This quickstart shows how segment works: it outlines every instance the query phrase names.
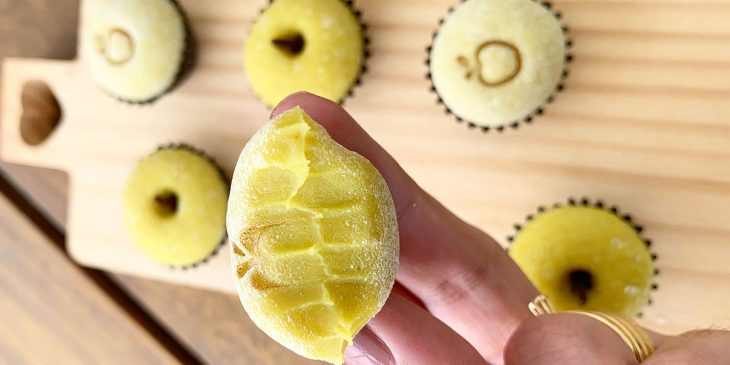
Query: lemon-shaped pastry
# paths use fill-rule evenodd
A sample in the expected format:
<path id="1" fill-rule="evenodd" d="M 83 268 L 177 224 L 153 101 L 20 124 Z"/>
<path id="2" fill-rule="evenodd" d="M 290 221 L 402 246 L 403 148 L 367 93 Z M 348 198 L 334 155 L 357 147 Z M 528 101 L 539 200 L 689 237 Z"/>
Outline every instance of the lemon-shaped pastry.
<path id="1" fill-rule="evenodd" d="M 262 14 L 252 28 L 245 45 L 245 71 L 253 91 L 269 106 L 277 105 L 285 96 L 298 91 L 307 91 L 338 102 L 344 98 L 357 81 L 363 67 L 365 55 L 364 32 L 358 18 L 348 4 L 341 0 L 274 0 Z"/>
<path id="2" fill-rule="evenodd" d="M 533 0 L 466 0 L 455 8 L 446 18 L 435 34 L 429 56 L 429 70 L 434 89 L 444 104 L 454 115 L 475 125 L 485 127 L 500 127 L 523 119 L 533 114 L 556 90 L 563 76 L 566 53 L 565 40 L 561 25 L 554 15 L 538 2 Z"/>
<path id="3" fill-rule="evenodd" d="M 245 147 L 236 166 L 228 208 L 227 224 L 232 250 L 232 264 L 239 296 L 246 311 L 259 328 L 280 343 L 300 355 L 337 364 L 342 363 L 344 351 L 358 332 L 383 306 L 393 286 L 399 251 L 397 223 L 393 202 L 384 179 L 367 159 L 341 146 L 299 108 L 294 108 L 267 124 L 255 134 Z"/>
<path id="4" fill-rule="evenodd" d="M 124 195 L 125 217 L 130 236 L 143 253 L 156 262 L 166 265 L 180 267 L 188 266 L 201 262 L 210 256 L 225 240 L 225 219 L 228 188 L 223 176 L 216 164 L 200 153 L 185 147 L 168 147 L 160 150 L 144 158 L 136 167 L 129 178 Z"/>
<path id="5" fill-rule="evenodd" d="M 597 207 L 585 205 L 560 207 L 543 212 L 524 224 L 510 247 L 509 253 L 536 287 L 550 298 L 558 310 L 593 310 L 623 314 L 629 316 L 637 315 L 648 302 L 652 286 L 653 270 L 652 256 L 645 242 L 631 223 L 613 213 Z"/>
<path id="6" fill-rule="evenodd" d="M 100 2 L 99 7 L 92 15 L 91 20 L 85 34 L 86 47 L 88 58 L 94 78 L 100 87 L 116 98 L 130 102 L 141 103 L 150 101 L 160 96 L 171 88 L 176 82 L 185 59 L 188 33 L 183 16 L 174 0 L 107 0 Z"/>

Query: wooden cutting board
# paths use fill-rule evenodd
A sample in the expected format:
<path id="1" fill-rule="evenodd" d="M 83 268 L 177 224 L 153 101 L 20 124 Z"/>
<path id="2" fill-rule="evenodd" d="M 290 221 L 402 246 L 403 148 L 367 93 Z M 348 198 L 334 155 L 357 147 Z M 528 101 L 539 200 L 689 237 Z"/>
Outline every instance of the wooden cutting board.
<path id="1" fill-rule="evenodd" d="M 653 240 L 660 270 L 653 304 L 646 309 L 643 323 L 658 330 L 675 331 L 707 326 L 730 326 L 730 213 L 730 0 L 696 2 L 692 0 L 563 0 L 553 2 L 570 29 L 574 58 L 566 88 L 533 124 L 500 133 L 484 133 L 457 123 L 437 104 L 426 77 L 426 49 L 439 20 L 457 0 L 361 0 L 356 3 L 369 27 L 371 51 L 366 74 L 345 106 L 381 144 L 394 155 L 417 181 L 456 213 L 505 243 L 513 227 L 540 206 L 583 195 L 617 205 L 645 227 L 645 235 Z M 98 90 L 87 68 L 82 41 L 78 59 L 71 62 L 10 58 L 3 63 L 0 139 L 0 157 L 7 161 L 66 170 L 70 175 L 68 245 L 71 255 L 82 264 L 119 272 L 224 291 L 234 291 L 227 250 L 222 250 L 204 266 L 185 271 L 166 269 L 147 260 L 132 244 L 124 226 L 121 195 L 128 175 L 138 161 L 161 144 L 184 141 L 209 153 L 230 173 L 246 140 L 267 120 L 269 112 L 249 91 L 242 69 L 242 51 L 248 29 L 267 0 L 181 0 L 199 42 L 199 63 L 189 79 L 171 94 L 146 107 L 119 103 Z M 21 92 L 30 79 L 47 83 L 63 109 L 61 124 L 40 146 L 28 146 L 20 136 Z M 96 5 L 104 0 L 84 0 L 80 35 Z"/>

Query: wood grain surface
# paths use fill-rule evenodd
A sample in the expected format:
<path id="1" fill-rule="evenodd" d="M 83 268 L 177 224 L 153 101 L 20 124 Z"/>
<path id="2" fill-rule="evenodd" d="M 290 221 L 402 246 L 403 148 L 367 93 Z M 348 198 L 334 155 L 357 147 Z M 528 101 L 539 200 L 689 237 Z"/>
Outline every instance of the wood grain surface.
<path id="1" fill-rule="evenodd" d="M 659 1 L 556 0 L 575 45 L 566 90 L 549 105 L 545 116 L 515 131 L 486 134 L 460 126 L 436 104 L 425 79 L 424 50 L 439 19 L 456 0 L 364 0 L 358 3 L 370 28 L 373 56 L 368 60 L 369 71 L 345 106 L 404 166 L 419 183 L 459 215 L 504 241 L 512 226 L 540 206 L 563 200 L 570 196 L 599 198 L 632 214 L 654 241 L 661 271 L 653 304 L 645 312 L 644 323 L 655 329 L 673 331 L 713 325 L 729 326 L 730 316 L 723 304 L 730 298 L 729 242 L 730 192 L 730 53 L 728 49 L 730 2 Z M 123 226 L 120 197 L 125 179 L 137 160 L 163 142 L 185 141 L 205 150 L 230 171 L 245 140 L 265 121 L 268 112 L 249 92 L 240 69 L 244 36 L 264 0 L 199 2 L 182 0 L 200 42 L 200 63 L 190 79 L 172 94 L 143 109 L 118 103 L 99 92 L 91 81 L 83 56 L 74 63 L 16 60 L 5 63 L 0 154 L 10 161 L 62 168 L 72 174 L 69 236 L 71 252 L 84 263 L 129 273 L 231 291 L 225 254 L 194 273 L 171 272 L 147 261 L 133 247 Z M 19 97 L 24 81 L 41 78 L 51 86 L 67 114 L 57 132 L 41 147 L 28 147 L 18 137 Z"/>
<path id="2" fill-rule="evenodd" d="M 125 314 L 115 302 L 100 292 L 59 249 L 50 249 L 54 246 L 0 194 L 0 230 L 3 236 L 0 242 L 0 310 L 4 322 L 0 329 L 0 363 L 15 364 L 86 364 L 93 363 L 116 364 L 126 363 L 173 364 L 178 362 L 142 328 Z"/>
<path id="3" fill-rule="evenodd" d="M 323 364 L 323 363 L 302 358 L 272 340 L 253 324 L 244 311 L 236 295 L 156 282 L 151 280 L 120 275 L 115 275 L 115 280 L 130 291 L 146 308 L 186 345 L 195 351 L 201 359 L 210 364 L 254 364 L 258 365 L 307 364 Z"/>
<path id="4" fill-rule="evenodd" d="M 320 363 L 302 358 L 287 350 L 263 334 L 247 317 L 236 295 L 175 285 L 124 275 L 109 273 L 110 278 L 122 287 L 132 298 L 138 302 L 176 338 L 193 351 L 197 357 L 206 363 L 215 364 L 234 364 L 238 363 L 267 365 L 290 364 L 313 364 Z M 56 171 L 5 164 L 0 164 L 0 170 L 11 179 L 17 189 L 23 193 L 53 222 L 63 222 L 66 209 L 66 192 L 67 180 L 65 175 Z M 69 287 L 76 284 L 68 282 Z"/>
<path id="5" fill-rule="evenodd" d="M 4 57 L 15 56 L 66 59 L 71 59 L 75 57 L 76 51 L 75 47 L 68 47 L 76 44 L 76 30 L 78 26 L 79 0 L 64 0 L 60 1 L 46 0 L 0 0 L 0 54 Z"/>
<path id="6" fill-rule="evenodd" d="M 36 168 L 8 163 L 0 162 L 0 170 L 15 187 L 20 192 L 37 206 L 44 216 L 47 219 L 56 227 L 62 229 L 65 227 L 66 215 L 68 179 L 67 175 L 61 171 L 48 169 Z"/>
<path id="7" fill-rule="evenodd" d="M 202 362 L 212 364 L 312 364 L 319 363 L 298 357 L 261 333 L 248 319 L 235 295 L 213 292 L 109 273 L 110 278 L 119 285 L 154 318 Z M 67 59 L 75 56 L 78 0 L 0 0 L 0 57 L 13 56 Z M 66 220 L 68 177 L 61 171 L 0 162 L 0 173 L 54 226 L 64 232 Z M 25 352 L 28 348 L 13 348 L 3 340 L 0 363 L 48 363 L 47 359 L 56 354 L 49 350 L 45 353 L 48 357 L 30 357 Z M 45 251 L 58 252 L 57 246 L 43 238 L 32 254 L 43 256 Z M 2 209 L 0 213 L 0 224 L 10 221 L 20 216 L 15 209 Z M 29 320 L 16 325 L 38 327 L 38 322 L 43 319 L 37 311 L 25 316 Z M 63 284 L 74 289 L 77 281 L 89 281 L 83 276 L 63 277 Z M 7 232 L 0 226 L 0 246 L 12 241 L 13 232 Z M 110 358 L 117 353 L 111 352 L 101 363 L 127 362 L 128 357 Z M 73 338 L 79 340 L 95 336 L 93 332 L 72 331 Z M 27 224 L 21 227 L 25 234 L 38 236 L 40 229 Z M 48 327 L 45 336 L 61 336 L 58 327 Z M 75 266 L 66 256 L 62 256 L 69 268 Z M 152 344 L 152 351 L 162 352 L 159 346 Z M 60 357 L 58 363 L 75 363 L 63 361 L 66 357 Z M 121 319 L 125 326 L 132 319 Z M 159 363 L 154 361 L 143 361 L 139 363 Z M 14 299 L 14 295 L 8 295 L 7 300 Z M 89 345 L 99 346 L 98 341 Z M 14 233 L 20 229 L 16 224 Z M 8 338 L 3 332 L 0 337 Z"/>

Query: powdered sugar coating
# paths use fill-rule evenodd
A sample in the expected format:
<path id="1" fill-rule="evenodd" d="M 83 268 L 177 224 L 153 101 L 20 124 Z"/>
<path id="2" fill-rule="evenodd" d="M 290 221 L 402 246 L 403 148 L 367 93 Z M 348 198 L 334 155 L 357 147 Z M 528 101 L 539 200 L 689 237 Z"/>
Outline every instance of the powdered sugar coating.
<path id="1" fill-rule="evenodd" d="M 367 159 L 341 146 L 299 108 L 294 108 L 267 124 L 254 135 L 242 152 L 234 173 L 227 217 L 227 227 L 232 243 L 232 264 L 239 295 L 245 309 L 254 322 L 271 337 L 301 356 L 337 363 L 342 363 L 345 348 L 359 331 L 383 306 L 392 288 L 398 263 L 398 230 L 394 205 L 385 181 Z"/>

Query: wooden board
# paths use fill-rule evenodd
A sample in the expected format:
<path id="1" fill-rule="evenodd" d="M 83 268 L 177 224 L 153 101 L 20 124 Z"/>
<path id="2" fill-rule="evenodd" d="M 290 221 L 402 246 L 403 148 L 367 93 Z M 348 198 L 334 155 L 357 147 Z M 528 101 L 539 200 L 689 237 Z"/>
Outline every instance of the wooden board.
<path id="1" fill-rule="evenodd" d="M 109 273 L 109 277 L 137 302 L 178 339 L 184 345 L 191 349 L 204 363 L 217 364 L 239 363 L 268 365 L 285 364 L 317 364 L 321 363 L 300 357 L 271 339 L 256 327 L 244 311 L 236 294 L 225 292 L 215 292 L 119 274 Z M 59 228 L 63 226 L 66 204 L 66 189 L 68 185 L 65 176 L 57 171 L 0 163 L 0 172 L 7 175 L 14 187 L 18 189 L 54 223 L 60 222 Z M 0 224 L 5 218 L 4 211 L 0 211 Z M 55 250 L 56 246 L 49 244 L 48 250 Z M 65 286 L 72 282 L 64 279 Z"/>
<path id="2" fill-rule="evenodd" d="M 14 364 L 47 363 L 72 364 L 105 363 L 115 363 L 122 359 L 135 363 L 174 364 L 178 362 L 149 333 L 123 311 L 113 300 L 106 296 L 74 265 L 28 221 L 0 193 L 0 230 L 3 234 L 0 244 L 0 289 L 3 294 L 0 298 L 0 310 L 3 314 L 3 324 L 0 328 L 0 335 L 3 339 L 0 363 Z"/>
<path id="3" fill-rule="evenodd" d="M 270 338 L 253 323 L 243 309 L 236 294 L 212 292 L 121 275 L 115 275 L 115 281 L 131 292 L 135 298 L 139 301 L 184 344 L 193 349 L 205 364 L 308 365 L 325 364 L 321 362 L 307 359 L 296 354 Z"/>
<path id="4" fill-rule="evenodd" d="M 242 309 L 237 294 L 216 292 L 108 272 L 108 277 L 118 285 L 156 321 L 182 346 L 188 348 L 192 356 L 186 357 L 154 329 L 149 328 L 150 324 L 143 319 L 140 325 L 163 342 L 165 347 L 184 363 L 196 363 L 190 358 L 199 359 L 202 363 L 217 364 L 244 363 L 249 364 L 313 364 L 317 362 L 300 357 L 269 338 L 254 325 Z M 0 58 L 11 56 L 71 59 L 75 58 L 78 8 L 78 0 L 10 0 L 0 4 Z M 67 174 L 60 171 L 0 162 L 0 180 L 6 179 L 21 196 L 40 211 L 45 218 L 61 230 L 65 231 L 68 180 Z M 45 250 L 57 251 L 59 246 L 45 243 L 34 256 L 43 255 Z M 75 286 L 74 278 L 64 277 L 63 284 L 67 286 Z M 117 297 L 111 297 L 119 304 L 125 306 L 129 304 Z M 0 221 L 8 220 L 4 211 L 0 211 Z M 132 313 L 137 321 L 139 313 Z M 10 217 L 14 217 L 15 212 L 10 210 Z M 9 361 L 10 355 L 4 357 Z"/>
<path id="5" fill-rule="evenodd" d="M 109 277 L 165 327 L 184 345 L 190 348 L 204 363 L 217 364 L 239 363 L 269 365 L 284 364 L 311 364 L 320 363 L 300 357 L 271 339 L 256 327 L 244 312 L 237 295 L 226 292 L 214 292 L 118 274 L 110 273 Z M 57 171 L 0 163 L 0 170 L 22 194 L 41 210 L 48 219 L 59 227 L 63 227 L 65 220 L 67 178 Z M 0 210 L 0 224 L 5 218 L 4 211 Z M 47 249 L 56 250 L 56 246 L 49 244 Z M 64 280 L 65 286 L 73 281 Z"/>
<path id="6" fill-rule="evenodd" d="M 661 270 L 653 305 L 647 309 L 644 322 L 654 328 L 674 331 L 708 325 L 730 325 L 730 315 L 723 306 L 730 296 L 730 227 L 730 65 L 729 28 L 730 1 L 696 2 L 688 0 L 602 1 L 555 1 L 572 33 L 575 57 L 567 87 L 534 125 L 501 134 L 486 135 L 457 124 L 435 102 L 425 77 L 425 49 L 439 19 L 456 0 L 361 0 L 358 4 L 370 29 L 371 49 L 368 72 L 346 107 L 404 166 L 429 191 L 459 215 L 502 240 L 511 232 L 511 226 L 540 205 L 585 195 L 618 205 L 646 227 L 646 235 L 654 240 Z M 84 264 L 137 275 L 232 292 L 226 251 L 204 266 L 192 271 L 170 271 L 149 262 L 135 249 L 124 229 L 120 197 L 126 178 L 137 160 L 163 142 L 188 142 L 210 153 L 230 172 L 244 142 L 267 119 L 268 111 L 251 94 L 241 71 L 242 49 L 246 32 L 265 0 L 196 2 L 181 0 L 199 40 L 200 62 L 192 77 L 172 94 L 145 108 L 118 103 L 97 90 L 85 65 L 83 48 L 77 61 L 9 60 L 4 64 L 0 157 L 10 161 L 67 170 L 71 181 L 68 234 L 71 253 Z M 27 147 L 19 136 L 20 91 L 26 80 L 42 79 L 50 85 L 65 111 L 61 127 L 40 147 Z M 81 19 L 86 19 L 98 0 L 84 1 Z"/>

